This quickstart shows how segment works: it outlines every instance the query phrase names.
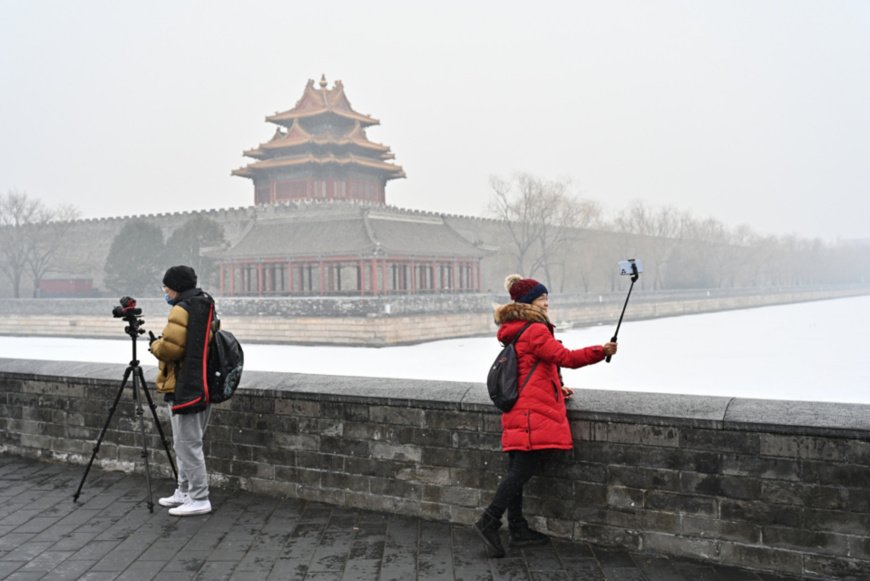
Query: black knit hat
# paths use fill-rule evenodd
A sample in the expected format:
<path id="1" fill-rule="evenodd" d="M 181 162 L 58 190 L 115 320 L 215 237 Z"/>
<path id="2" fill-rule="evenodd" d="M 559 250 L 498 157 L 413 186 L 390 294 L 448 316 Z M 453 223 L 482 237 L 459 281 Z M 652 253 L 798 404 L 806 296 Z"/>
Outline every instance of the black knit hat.
<path id="1" fill-rule="evenodd" d="M 197 281 L 197 277 L 194 269 L 188 266 L 180 265 L 171 267 L 167 270 L 163 278 L 163 284 L 170 289 L 180 293 L 196 287 Z"/>

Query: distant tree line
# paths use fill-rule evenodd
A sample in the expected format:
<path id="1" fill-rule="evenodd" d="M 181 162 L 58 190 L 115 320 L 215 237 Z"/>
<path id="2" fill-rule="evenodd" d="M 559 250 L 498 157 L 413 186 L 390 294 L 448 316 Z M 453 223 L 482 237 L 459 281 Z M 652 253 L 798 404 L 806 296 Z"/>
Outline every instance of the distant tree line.
<path id="1" fill-rule="evenodd" d="M 213 260 L 201 256 L 200 251 L 204 248 L 218 246 L 224 243 L 224 231 L 222 226 L 212 219 L 202 216 L 195 216 L 173 231 L 164 243 L 162 228 L 154 224 L 141 220 L 135 220 L 125 224 L 112 242 L 105 264 L 105 282 L 107 289 L 121 295 L 142 296 L 159 296 L 163 273 L 170 266 L 183 264 L 193 267 L 197 274 L 199 285 L 208 288 L 217 282 L 218 269 Z"/>
<path id="2" fill-rule="evenodd" d="M 32 288 L 32 296 L 38 296 L 41 281 L 50 275 L 79 276 L 91 277 L 96 266 L 88 252 L 69 240 L 80 212 L 72 205 L 63 205 L 53 208 L 21 192 L 12 190 L 0 196 L 0 274 L 8 282 L 13 298 L 22 298 L 22 288 Z M 171 265 L 186 264 L 194 267 L 202 285 L 208 286 L 217 281 L 217 267 L 212 260 L 199 256 L 202 248 L 221 245 L 224 241 L 224 228 L 212 219 L 196 215 L 174 230 L 164 243 L 162 228 L 145 220 L 134 220 L 126 223 L 112 241 L 104 266 L 106 290 L 119 295 L 146 296 L 159 296 L 162 274 Z"/>
<path id="3" fill-rule="evenodd" d="M 480 242 L 500 247 L 497 255 L 487 258 L 487 270 L 500 273 L 507 270 L 546 281 L 557 292 L 605 292 L 623 288 L 627 281 L 616 273 L 615 262 L 629 258 L 642 259 L 645 271 L 639 282 L 640 289 L 665 290 L 712 288 L 786 287 L 825 284 L 870 284 L 870 245 L 866 242 L 828 242 L 791 235 L 779 236 L 761 235 L 748 226 L 729 227 L 715 218 L 701 219 L 672 207 L 657 207 L 638 201 L 609 214 L 596 202 L 575 196 L 568 180 L 545 180 L 525 173 L 506 178 L 491 178 L 490 216 L 496 221 L 471 221 L 490 224 L 476 235 Z M 189 264 L 198 272 L 201 287 L 216 288 L 220 269 L 214 261 L 200 255 L 204 248 L 222 246 L 226 240 L 222 224 L 199 214 L 174 229 L 166 239 L 158 218 L 128 220 L 113 238 L 108 251 L 92 252 L 83 230 L 73 236 L 79 212 L 74 206 L 49 207 L 24 193 L 10 191 L 0 197 L 0 272 L 13 296 L 19 298 L 24 287 L 37 296 L 41 281 L 50 275 L 93 277 L 102 268 L 105 290 L 114 294 L 149 297 L 159 296 L 162 273 L 171 265 Z"/>
<path id="4" fill-rule="evenodd" d="M 507 235 L 500 252 L 509 254 L 516 271 L 525 276 L 542 278 L 561 291 L 598 292 L 617 289 L 621 283 L 614 262 L 627 258 L 640 258 L 646 270 L 640 280 L 641 287 L 651 290 L 797 286 L 824 284 L 870 283 L 870 254 L 866 243 L 833 243 L 791 235 L 782 236 L 762 235 L 745 225 L 731 227 L 714 218 L 700 219 L 670 206 L 657 207 L 638 200 L 608 216 L 598 203 L 575 196 L 568 180 L 548 180 L 525 174 L 518 174 L 510 178 L 492 177 L 491 182 L 490 216 L 506 223 Z"/>

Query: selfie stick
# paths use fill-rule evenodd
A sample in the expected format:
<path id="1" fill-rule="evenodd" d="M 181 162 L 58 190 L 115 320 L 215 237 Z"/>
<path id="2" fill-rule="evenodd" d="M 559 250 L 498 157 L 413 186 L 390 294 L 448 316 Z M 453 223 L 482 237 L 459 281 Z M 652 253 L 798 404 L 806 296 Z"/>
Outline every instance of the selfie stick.
<path id="1" fill-rule="evenodd" d="M 639 276 L 637 266 L 633 261 L 631 264 L 632 270 L 631 283 L 618 323 L 615 333 L 610 342 L 617 342 L 617 337 L 623 318 L 633 287 Z M 612 355 L 608 355 L 605 360 L 608 364 L 611 361 Z"/>

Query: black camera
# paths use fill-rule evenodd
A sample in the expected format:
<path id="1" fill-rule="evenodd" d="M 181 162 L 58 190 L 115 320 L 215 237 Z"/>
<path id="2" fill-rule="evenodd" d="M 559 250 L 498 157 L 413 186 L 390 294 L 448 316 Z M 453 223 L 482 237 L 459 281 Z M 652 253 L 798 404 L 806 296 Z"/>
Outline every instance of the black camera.
<path id="1" fill-rule="evenodd" d="M 115 318 L 124 318 L 140 316 L 142 312 L 140 308 L 136 308 L 137 303 L 135 299 L 128 296 L 120 298 L 120 306 L 114 307 L 112 313 Z"/>
<path id="2" fill-rule="evenodd" d="M 113 308 L 112 313 L 114 318 L 121 318 L 128 322 L 129 326 L 125 328 L 125 332 L 134 337 L 145 332 L 140 326 L 144 324 L 144 320 L 137 318 L 142 315 L 142 309 L 136 307 L 136 300 L 130 296 L 125 296 L 120 299 L 120 305 Z"/>

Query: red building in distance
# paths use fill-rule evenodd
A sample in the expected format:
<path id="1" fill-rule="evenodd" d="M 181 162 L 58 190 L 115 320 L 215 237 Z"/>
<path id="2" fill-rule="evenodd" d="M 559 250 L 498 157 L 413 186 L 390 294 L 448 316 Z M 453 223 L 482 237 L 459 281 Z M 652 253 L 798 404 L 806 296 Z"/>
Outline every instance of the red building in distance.
<path id="1" fill-rule="evenodd" d="M 402 168 L 387 161 L 395 158 L 389 147 L 369 141 L 365 129 L 380 123 L 377 119 L 354 111 L 346 95 L 341 81 L 335 81 L 332 90 L 323 75 L 316 89 L 313 79 L 308 81 L 302 96 L 292 109 L 265 118 L 279 127 L 270 140 L 244 152 L 245 156 L 258 160 L 232 172 L 233 175 L 252 179 L 255 190 L 255 204 L 302 200 L 341 200 L 385 204 L 385 186 L 387 181 L 405 177 Z"/>

